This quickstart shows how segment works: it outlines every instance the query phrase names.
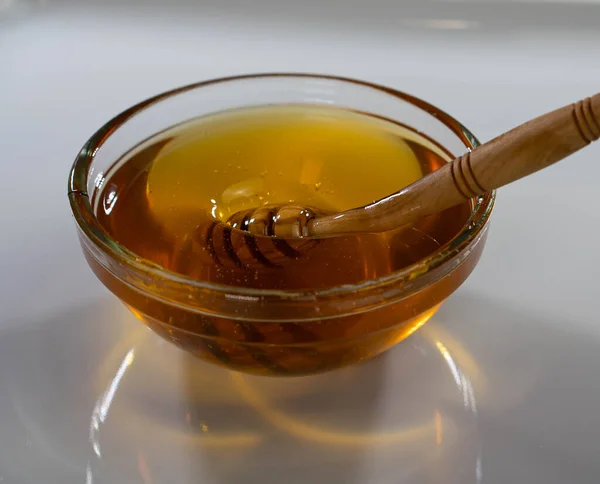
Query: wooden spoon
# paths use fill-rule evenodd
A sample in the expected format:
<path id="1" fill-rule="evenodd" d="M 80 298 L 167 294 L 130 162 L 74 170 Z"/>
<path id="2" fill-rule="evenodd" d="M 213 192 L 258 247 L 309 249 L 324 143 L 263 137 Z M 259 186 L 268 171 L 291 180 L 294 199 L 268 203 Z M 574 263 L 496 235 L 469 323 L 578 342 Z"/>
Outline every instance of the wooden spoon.
<path id="1" fill-rule="evenodd" d="M 371 204 L 332 215 L 317 217 L 308 208 L 288 205 L 275 209 L 259 209 L 243 214 L 235 214 L 233 218 L 246 221 L 238 227 L 253 233 L 283 237 L 311 237 L 320 238 L 360 232 L 381 232 L 394 229 L 427 215 L 439 212 L 470 199 L 534 173 L 559 161 L 600 138 L 600 92 L 594 96 L 551 112 L 529 121 L 461 156 L 403 189 Z"/>

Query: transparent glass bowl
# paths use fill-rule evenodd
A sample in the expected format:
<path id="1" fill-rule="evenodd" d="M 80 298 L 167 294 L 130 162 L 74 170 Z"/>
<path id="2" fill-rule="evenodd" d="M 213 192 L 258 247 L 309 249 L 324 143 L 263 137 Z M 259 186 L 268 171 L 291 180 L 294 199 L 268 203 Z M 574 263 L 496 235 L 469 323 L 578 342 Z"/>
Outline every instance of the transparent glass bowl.
<path id="1" fill-rule="evenodd" d="M 201 282 L 164 269 L 139 257 L 114 241 L 98 222 L 94 210 L 105 180 L 103 175 L 123 155 L 140 142 L 168 128 L 199 116 L 235 108 L 269 104 L 307 103 L 339 106 L 393 120 L 409 127 L 433 140 L 454 157 L 478 145 L 476 138 L 463 126 L 444 112 L 412 96 L 384 87 L 355 80 L 305 74 L 258 74 L 207 81 L 173 90 L 144 101 L 120 114 L 103 126 L 82 148 L 71 170 L 68 193 L 84 255 L 95 274 L 143 322 L 162 337 L 201 358 L 235 370 L 268 375 L 303 375 L 330 370 L 376 356 L 413 333 L 433 315 L 442 303 L 470 274 L 478 261 L 484 246 L 495 194 L 489 193 L 473 200 L 470 217 L 458 235 L 431 255 L 402 270 L 377 280 L 313 291 L 260 290 Z"/>

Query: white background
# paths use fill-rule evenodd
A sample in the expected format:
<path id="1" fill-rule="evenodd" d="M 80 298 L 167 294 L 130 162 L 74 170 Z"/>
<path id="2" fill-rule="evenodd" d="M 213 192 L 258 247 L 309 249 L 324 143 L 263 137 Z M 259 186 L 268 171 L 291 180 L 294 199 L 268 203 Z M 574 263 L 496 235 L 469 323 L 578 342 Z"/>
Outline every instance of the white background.
<path id="1" fill-rule="evenodd" d="M 412 471 L 367 443 L 350 456 L 338 450 L 313 452 L 301 445 L 279 456 L 277 445 L 256 450 L 251 459 L 221 467 L 204 463 L 213 453 L 184 444 L 186 458 L 163 451 L 163 464 L 142 470 L 139 448 L 164 434 L 135 427 L 126 433 L 145 437 L 123 444 L 116 421 L 107 441 L 133 454 L 135 472 L 118 459 L 89 458 L 89 416 L 110 377 L 91 377 L 102 360 L 117 371 L 122 355 L 110 364 L 109 349 L 121 342 L 124 328 L 137 327 L 89 271 L 80 253 L 66 197 L 67 174 L 78 149 L 99 126 L 121 110 L 153 94 L 194 81 L 231 74 L 270 71 L 301 71 L 348 76 L 385 84 L 420 97 L 451 113 L 484 141 L 536 115 L 600 91 L 600 6 L 599 2 L 439 1 L 248 1 L 152 2 L 34 1 L 5 0 L 0 3 L 0 365 L 4 366 L 0 397 L 0 482 L 117 482 L 133 471 L 138 483 L 163 482 L 163 475 L 179 475 L 180 482 L 249 482 L 306 482 L 301 476 L 316 482 L 598 482 L 600 378 L 594 370 L 600 363 L 599 286 L 600 248 L 600 145 L 590 147 L 542 173 L 500 190 L 487 246 L 476 271 L 429 325 L 442 332 L 462 359 L 478 401 L 477 412 L 452 420 L 456 437 L 444 448 L 454 464 L 444 468 L 432 446 L 414 456 L 400 445 L 395 456 L 409 455 L 417 470 Z M 439 379 L 448 359 L 432 364 L 417 342 L 402 344 L 386 359 L 385 383 L 370 403 L 383 421 L 402 419 L 401 403 L 411 408 L 464 397 L 463 388 L 424 390 L 428 378 Z M 153 348 L 175 369 L 183 357 L 149 335 L 138 354 Z M 320 393 L 321 412 L 334 411 Z M 179 420 L 168 408 L 162 410 L 171 423 Z M 407 397 L 402 389 L 413 385 L 416 397 Z M 350 461 L 355 467 L 352 473 L 339 474 Z M 409 357 L 411 374 L 398 365 Z M 246 470 L 238 476 L 228 473 L 235 468 Z M 328 454 L 340 459 L 326 465 Z M 476 463 L 467 474 L 465 461 Z"/>

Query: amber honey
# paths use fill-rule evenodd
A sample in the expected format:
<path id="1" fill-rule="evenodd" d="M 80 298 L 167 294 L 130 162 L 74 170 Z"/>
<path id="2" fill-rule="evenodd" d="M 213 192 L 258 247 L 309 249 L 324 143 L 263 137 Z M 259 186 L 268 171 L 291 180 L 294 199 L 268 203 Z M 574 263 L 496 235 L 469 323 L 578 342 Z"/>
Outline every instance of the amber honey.
<path id="1" fill-rule="evenodd" d="M 277 242 L 261 236 L 241 253 L 234 241 L 249 236 L 225 223 L 234 213 L 263 206 L 303 205 L 328 214 L 368 204 L 405 186 L 446 163 L 450 157 L 441 146 L 401 124 L 344 109 L 303 105 L 281 105 L 239 109 L 206 116 L 179 125 L 148 139 L 129 152 L 107 172 L 101 193 L 95 200 L 95 212 L 100 224 L 114 240 L 140 258 L 194 280 L 217 285 L 265 290 L 317 291 L 344 285 L 359 285 L 387 276 L 418 262 L 451 242 L 463 228 L 473 208 L 469 202 L 387 233 L 325 238 L 300 250 L 294 241 Z M 91 259 L 90 263 L 103 282 L 125 302 L 140 319 L 169 340 L 203 358 L 235 369 L 266 374 L 302 374 L 322 371 L 374 356 L 401 340 L 423 323 L 470 272 L 478 257 L 472 257 L 458 269 L 420 291 L 390 305 L 382 304 L 372 310 L 331 318 L 294 321 L 293 312 L 285 322 L 246 320 L 242 313 L 234 317 L 189 310 L 164 298 L 153 298 L 136 291 Z"/>

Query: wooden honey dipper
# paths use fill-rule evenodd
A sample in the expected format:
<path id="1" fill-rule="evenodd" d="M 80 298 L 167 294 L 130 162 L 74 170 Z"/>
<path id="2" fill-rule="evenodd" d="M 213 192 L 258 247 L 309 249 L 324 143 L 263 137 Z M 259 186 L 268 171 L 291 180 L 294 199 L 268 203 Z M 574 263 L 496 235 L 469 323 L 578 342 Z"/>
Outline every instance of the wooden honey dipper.
<path id="1" fill-rule="evenodd" d="M 559 161 L 600 138 L 600 93 L 591 97 L 543 115 L 517 127 L 465 154 L 401 190 L 368 205 L 335 214 L 322 214 L 310 208 L 296 205 L 268 206 L 238 212 L 232 215 L 225 224 L 215 221 L 206 233 L 197 235 L 200 242 L 220 265 L 242 268 L 276 267 L 291 259 L 297 259 L 317 244 L 320 238 L 356 233 L 381 232 L 398 228 L 422 217 L 436 213 L 536 172 Z"/>
<path id="2" fill-rule="evenodd" d="M 332 215 L 318 216 L 310 209 L 293 205 L 255 209 L 234 214 L 227 223 L 253 234 L 290 238 L 321 238 L 361 232 L 382 232 L 397 228 L 425 216 L 442 211 L 477 196 L 515 181 L 549 166 L 559 161 L 600 138 L 600 93 L 591 97 L 540 116 L 517 127 L 465 154 L 401 190 L 371 204 Z"/>

